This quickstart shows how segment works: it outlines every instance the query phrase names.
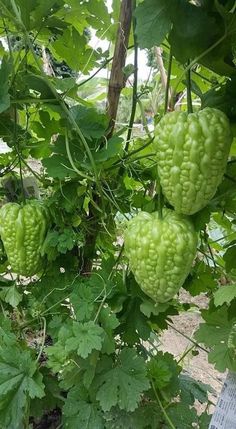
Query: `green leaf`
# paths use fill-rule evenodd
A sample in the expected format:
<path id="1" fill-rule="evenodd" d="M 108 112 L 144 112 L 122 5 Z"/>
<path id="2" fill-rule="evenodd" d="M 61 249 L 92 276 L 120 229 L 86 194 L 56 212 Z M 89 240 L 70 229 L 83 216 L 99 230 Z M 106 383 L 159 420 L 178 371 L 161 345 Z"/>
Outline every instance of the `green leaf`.
<path id="1" fill-rule="evenodd" d="M 86 42 L 87 42 L 85 35 L 80 35 L 78 31 L 74 27 L 70 26 L 64 30 L 62 35 L 57 37 L 55 42 L 51 43 L 51 50 L 53 55 L 57 58 L 65 61 L 72 70 L 77 71 L 81 70 L 85 74 L 95 66 L 96 51 L 89 47 Z M 74 54 L 76 50 L 76 55 Z"/>
<path id="2" fill-rule="evenodd" d="M 176 8 L 172 8 L 173 27 L 170 33 L 169 39 L 175 56 L 180 62 L 185 63 L 188 59 L 192 59 L 206 50 L 211 44 L 215 37 L 218 39 L 218 28 L 213 18 L 209 16 L 204 9 L 188 2 L 184 0 L 180 0 L 176 6 Z M 204 33 L 206 37 L 200 37 Z"/>
<path id="3" fill-rule="evenodd" d="M 196 340 L 201 343 L 205 344 L 210 350 L 208 357 L 209 362 L 215 364 L 216 369 L 222 372 L 226 370 L 227 368 L 232 371 L 236 371 L 236 363 L 234 353 L 228 343 L 234 326 L 234 320 L 229 320 L 227 307 L 224 306 L 216 310 L 203 310 L 202 315 L 206 323 L 201 323 L 195 335 Z"/>
<path id="4" fill-rule="evenodd" d="M 114 330 L 118 327 L 120 323 L 115 314 L 110 311 L 112 310 L 108 307 L 104 308 L 101 309 L 99 316 L 99 322 L 104 330 L 105 334 L 105 337 L 102 349 L 102 352 L 108 354 L 115 352 L 116 343 L 115 340 L 115 335 Z"/>
<path id="5" fill-rule="evenodd" d="M 232 78 L 224 83 L 213 88 L 203 94 L 201 98 L 202 106 L 200 107 L 204 108 L 207 107 L 211 107 L 216 108 L 223 111 L 228 117 L 232 121 L 236 122 L 236 88 L 235 90 L 236 84 L 236 77 L 232 75 Z"/>
<path id="6" fill-rule="evenodd" d="M 67 396 L 65 403 L 63 407 L 63 420 L 64 424 L 67 429 L 76 429 L 80 428 L 93 429 L 104 429 L 104 425 L 102 416 L 100 412 L 96 403 L 91 403 L 85 392 L 82 391 L 81 387 L 76 386 L 70 390 Z"/>
<path id="7" fill-rule="evenodd" d="M 64 323 L 59 331 L 58 336 L 58 341 L 56 342 L 51 346 L 47 347 L 46 352 L 46 353 L 48 357 L 47 365 L 56 373 L 60 371 L 61 371 L 66 362 L 67 356 L 68 358 L 68 353 L 65 347 L 67 339 L 71 337 L 72 335 L 72 320 L 70 319 L 65 322 Z"/>
<path id="8" fill-rule="evenodd" d="M 141 398 L 142 393 L 149 388 L 149 382 L 146 376 L 145 360 L 136 354 L 135 350 L 126 348 L 122 350 L 117 360 L 116 366 L 100 376 L 98 381 L 99 387 L 96 398 L 100 402 L 101 406 L 104 411 L 109 411 L 113 406 L 118 405 L 120 409 L 131 411 L 135 410 Z"/>
<path id="9" fill-rule="evenodd" d="M 41 3 L 40 9 L 39 9 L 38 4 L 38 0 L 28 0 L 26 4 L 24 0 L 16 0 L 16 4 L 20 11 L 20 16 L 23 23 L 26 29 L 29 30 L 33 28 L 37 23 L 39 26 L 39 23 L 44 15 L 49 15 L 47 14 L 50 12 L 50 8 L 57 2 L 54 0 L 49 0 L 46 4 L 42 5 Z M 37 18 L 40 20 L 35 22 L 33 18 L 35 18 L 34 14 L 35 10 L 36 7 L 38 9 L 38 13 L 36 15 L 36 20 Z M 40 10 L 41 13 L 39 13 L 39 10 Z"/>
<path id="10" fill-rule="evenodd" d="M 38 398 L 32 399 L 30 402 L 30 415 L 38 418 L 42 418 L 46 411 L 50 411 L 56 408 L 61 408 L 64 402 L 61 396 L 60 398 L 61 390 L 56 375 L 54 376 L 49 368 L 43 367 L 41 368 L 41 372 L 43 376 L 43 382 L 45 386 L 45 395 L 39 402 Z"/>
<path id="11" fill-rule="evenodd" d="M 55 154 L 48 158 L 43 158 L 42 163 L 46 170 L 49 177 L 55 178 L 62 179 L 62 180 L 68 177 L 72 178 L 77 177 L 77 173 L 73 170 L 70 163 L 68 159 L 63 156 L 58 154 Z"/>
<path id="12" fill-rule="evenodd" d="M 117 136 L 114 136 L 110 139 L 109 139 L 105 147 L 100 150 L 94 154 L 94 159 L 96 162 L 100 162 L 102 163 L 110 159 L 115 157 L 121 153 L 123 140 L 122 138 Z"/>
<path id="13" fill-rule="evenodd" d="M 20 349 L 19 346 L 12 346 L 10 347 L 2 346 L 0 352 L 0 421 L 4 428 L 8 428 L 21 429 L 23 426 L 23 420 L 25 411 L 28 404 L 28 395 L 31 399 L 38 398 L 42 398 L 44 395 L 44 386 L 42 382 L 42 376 L 38 371 L 36 363 L 31 357 L 31 353 L 27 350 Z"/>
<path id="14" fill-rule="evenodd" d="M 94 350 L 101 350 L 103 341 L 103 336 L 104 332 L 102 328 L 94 323 L 93 320 L 85 323 L 73 322 L 73 336 L 67 339 L 65 344 L 66 344 L 66 352 L 76 351 L 78 355 L 86 359 L 90 353 Z"/>
<path id="15" fill-rule="evenodd" d="M 201 261 L 198 265 L 194 268 L 193 275 L 188 277 L 184 285 L 184 288 L 189 291 L 192 296 L 196 296 L 203 292 L 207 292 L 208 291 L 216 288 L 217 286 L 217 282 L 215 278 L 214 280 L 214 273 L 213 269 Z"/>
<path id="16" fill-rule="evenodd" d="M 133 412 L 128 412 L 121 410 L 117 407 L 113 407 L 110 412 L 105 413 L 105 428 L 108 429 L 156 429 L 162 427 L 163 419 L 163 415 L 161 411 L 156 403 L 144 403 L 138 408 Z"/>
<path id="17" fill-rule="evenodd" d="M 141 312 L 140 307 L 140 299 L 132 299 L 128 304 L 127 312 L 123 316 L 121 320 L 123 322 L 124 320 L 124 328 L 123 326 L 124 332 L 123 337 L 125 341 L 132 345 L 137 341 L 138 341 L 140 336 L 144 340 L 148 340 L 151 330 L 147 317 Z"/>
<path id="18" fill-rule="evenodd" d="M 59 132 L 60 128 L 60 122 L 51 116 L 48 111 L 43 110 L 39 112 L 39 117 L 40 121 L 36 121 L 36 120 L 31 122 L 31 129 L 35 132 L 37 136 L 40 140 L 40 145 L 41 145 L 43 141 L 49 144 L 51 141 L 52 136 L 57 134 Z"/>
<path id="19" fill-rule="evenodd" d="M 236 268 L 236 262 L 235 264 L 236 258 L 236 246 L 230 246 L 226 251 L 223 258 L 224 258 L 226 271 L 229 272 Z"/>
<path id="20" fill-rule="evenodd" d="M 211 419 L 212 416 L 210 415 L 206 412 L 204 412 L 204 414 L 203 412 L 199 418 L 199 423 L 198 421 L 199 427 L 199 429 L 204 429 L 209 427 Z"/>
<path id="21" fill-rule="evenodd" d="M 99 138 L 103 136 L 108 126 L 108 119 L 106 115 L 99 112 L 94 108 L 88 108 L 78 105 L 71 108 L 71 113 L 78 124 L 80 126 L 81 130 L 86 138 Z M 111 143 L 112 145 L 112 140 Z"/>
<path id="22" fill-rule="evenodd" d="M 4 288 L 0 293 L 0 296 L 5 302 L 10 304 L 15 309 L 22 300 L 22 294 L 19 293 L 16 286 L 14 285 L 8 288 Z"/>
<path id="23" fill-rule="evenodd" d="M 183 403 L 177 403 L 168 407 L 168 416 L 173 423 L 175 428 L 176 429 L 189 429 L 193 427 L 193 423 L 197 424 L 198 418 L 196 410 Z M 164 424 L 163 429 L 169 429 L 170 425 L 165 425 Z"/>
<path id="24" fill-rule="evenodd" d="M 54 372 L 55 373 L 59 372 L 62 368 L 66 361 L 67 355 L 67 353 L 64 346 L 59 342 L 54 345 L 48 348 L 46 352 L 47 352 L 48 360 L 47 364 Z"/>
<path id="25" fill-rule="evenodd" d="M 106 35 L 106 39 L 107 37 L 107 30 L 109 35 L 109 28 L 111 25 L 111 17 L 109 12 L 108 11 L 108 5 L 104 2 L 99 1 L 101 0 L 95 0 L 97 1 L 88 2 L 87 6 L 89 14 L 88 15 L 88 21 L 93 28 L 97 28 L 99 31 L 97 35 L 98 35 L 102 38 L 104 38 L 104 32 Z"/>
<path id="26" fill-rule="evenodd" d="M 12 69 L 12 60 L 6 56 L 4 56 L 1 63 L 0 74 L 0 113 L 4 112 L 6 110 L 10 107 L 10 96 L 8 92 L 9 88 L 9 82 L 8 84 L 10 74 Z"/>
<path id="27" fill-rule="evenodd" d="M 173 0 L 145 0 L 139 4 L 135 12 L 135 16 L 137 21 L 136 32 L 138 41 L 140 48 L 150 48 L 156 45 L 159 46 L 163 41 L 166 35 L 169 31 L 171 27 L 171 21 L 169 12 L 171 7 L 173 7 Z"/>
<path id="28" fill-rule="evenodd" d="M 198 231 L 205 228 L 205 225 L 209 223 L 210 221 L 210 217 L 211 213 L 209 207 L 206 207 L 194 215 L 192 216 L 195 228 Z"/>
<path id="29" fill-rule="evenodd" d="M 148 370 L 148 375 L 149 379 L 153 381 L 157 389 L 161 390 L 165 393 L 165 397 L 170 399 L 178 393 L 179 387 L 179 382 L 178 375 L 182 368 L 178 365 L 173 356 L 169 353 L 158 352 L 147 364 Z"/>
<path id="30" fill-rule="evenodd" d="M 195 400 L 197 400 L 201 403 L 207 403 L 208 401 L 208 392 L 213 393 L 213 389 L 208 385 L 194 379 L 187 374 L 180 374 L 180 378 L 181 398 L 182 402 L 183 402 L 190 405 L 194 405 Z"/>
<path id="31" fill-rule="evenodd" d="M 90 319 L 94 310 L 94 297 L 92 292 L 88 285 L 81 283 L 77 284 L 76 282 L 74 285 L 74 290 L 72 294 L 70 296 L 70 301 L 73 307 L 76 317 L 77 321 L 86 321 Z"/>
<path id="32" fill-rule="evenodd" d="M 148 363 L 148 369 L 150 376 L 151 379 L 155 379 L 157 384 L 160 390 L 161 389 L 168 385 L 172 377 L 172 375 L 169 369 L 168 363 L 163 360 L 155 359 L 154 358 L 149 362 Z"/>
<path id="33" fill-rule="evenodd" d="M 214 294 L 214 300 L 215 306 L 221 306 L 225 303 L 230 304 L 231 301 L 236 298 L 236 285 L 232 284 L 234 285 L 228 285 L 220 287 Z"/>
<path id="34" fill-rule="evenodd" d="M 59 236 L 58 241 L 57 248 L 59 252 L 65 254 L 68 250 L 72 250 L 76 243 L 76 235 L 73 229 L 71 228 L 65 228 L 61 234 Z"/>
<path id="35" fill-rule="evenodd" d="M 155 303 L 152 301 L 146 300 L 140 305 L 140 309 L 143 314 L 147 317 L 150 318 L 152 314 L 156 316 L 160 314 L 159 313 L 163 312 L 167 310 L 169 306 L 169 303 Z"/>

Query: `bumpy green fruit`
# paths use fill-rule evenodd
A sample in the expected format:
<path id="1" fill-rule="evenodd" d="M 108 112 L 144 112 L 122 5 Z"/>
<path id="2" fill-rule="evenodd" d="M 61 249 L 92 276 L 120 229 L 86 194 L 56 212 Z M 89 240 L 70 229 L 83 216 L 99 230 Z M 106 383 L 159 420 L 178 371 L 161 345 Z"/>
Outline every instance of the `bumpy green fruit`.
<path id="1" fill-rule="evenodd" d="M 26 276 L 31 276 L 37 273 L 42 267 L 42 262 L 41 249 L 46 235 L 48 222 L 48 216 L 46 210 L 40 202 L 29 200 L 23 207 L 16 203 L 6 203 L 0 210 L 0 233 L 8 259 L 10 265 L 13 272 Z"/>
<path id="2" fill-rule="evenodd" d="M 174 296 L 183 284 L 191 268 L 192 263 L 196 253 L 197 241 L 197 236 L 192 223 L 187 217 L 166 209 L 161 220 L 156 212 L 151 214 L 145 212 L 141 212 L 129 222 L 125 234 L 125 249 L 130 265 L 132 271 L 141 289 L 155 301 L 161 303 L 166 302 Z"/>
<path id="3" fill-rule="evenodd" d="M 226 165 L 232 139 L 229 122 L 225 114 L 217 109 L 211 108 L 205 108 L 197 113 L 177 112 L 171 112 L 164 116 L 156 127 L 155 134 L 154 147 L 157 153 L 158 167 L 158 172 L 164 195 L 173 206 L 178 213 L 189 214 L 193 214 L 205 207 L 214 195 L 218 186 L 222 180 Z"/>

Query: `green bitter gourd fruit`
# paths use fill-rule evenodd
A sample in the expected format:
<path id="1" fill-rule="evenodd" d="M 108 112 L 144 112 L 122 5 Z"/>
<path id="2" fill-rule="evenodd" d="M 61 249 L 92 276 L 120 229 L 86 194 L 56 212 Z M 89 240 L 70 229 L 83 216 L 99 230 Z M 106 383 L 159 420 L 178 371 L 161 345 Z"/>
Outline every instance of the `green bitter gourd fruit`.
<path id="1" fill-rule="evenodd" d="M 190 215 L 195 213 L 205 207 L 214 195 L 222 179 L 225 169 L 232 139 L 229 122 L 225 114 L 217 109 L 208 107 L 196 113 L 181 112 L 177 111 L 169 113 L 163 117 L 157 126 L 155 132 L 154 147 L 157 153 L 158 173 L 163 192 L 165 196 L 177 212 Z"/>
<path id="2" fill-rule="evenodd" d="M 39 201 L 29 200 L 26 204 L 22 206 L 16 203 L 8 203 L 1 207 L 0 212 L 0 233 L 8 259 L 12 272 L 25 276 L 31 276 L 37 273 L 42 267 L 43 259 L 41 253 L 42 246 L 46 235 L 48 223 L 48 214 L 46 209 Z"/>
<path id="3" fill-rule="evenodd" d="M 167 209 L 163 211 L 163 218 L 160 219 L 157 212 L 151 213 L 141 212 L 128 222 L 127 228 L 125 232 L 125 251 L 129 261 L 131 269 L 137 282 L 143 291 L 155 301 L 159 303 L 165 302 L 173 298 L 184 282 L 189 273 L 196 253 L 197 241 L 197 234 L 191 221 L 185 216 Z"/>

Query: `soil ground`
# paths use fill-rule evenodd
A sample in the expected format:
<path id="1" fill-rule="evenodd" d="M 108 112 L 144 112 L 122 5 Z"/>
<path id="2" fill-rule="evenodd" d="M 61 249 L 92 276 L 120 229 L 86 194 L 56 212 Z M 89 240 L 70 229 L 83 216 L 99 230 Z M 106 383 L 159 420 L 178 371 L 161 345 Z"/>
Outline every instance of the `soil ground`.
<path id="1" fill-rule="evenodd" d="M 189 352 L 183 360 L 184 364 L 184 369 L 195 379 L 210 385 L 214 389 L 214 393 L 210 395 L 210 399 L 215 405 L 216 403 L 223 384 L 226 377 L 226 373 L 221 373 L 215 370 L 213 366 L 208 363 L 208 356 L 205 351 L 196 348 L 195 350 L 198 350 L 198 355 L 194 356 Z M 194 344 L 191 341 L 177 332 L 174 328 L 169 327 L 168 331 L 164 331 L 162 337 L 160 338 L 162 350 L 170 352 L 178 359 Z M 202 321 L 200 313 L 196 306 L 196 309 L 172 317 L 173 327 L 185 335 L 193 339 L 193 335 Z M 208 303 L 206 296 L 203 294 L 195 298 L 190 298 L 187 292 L 183 291 L 180 296 L 181 302 L 191 302 L 198 305 L 200 309 L 207 307 Z M 210 409 L 211 414 L 214 410 L 214 406 L 213 405 Z"/>

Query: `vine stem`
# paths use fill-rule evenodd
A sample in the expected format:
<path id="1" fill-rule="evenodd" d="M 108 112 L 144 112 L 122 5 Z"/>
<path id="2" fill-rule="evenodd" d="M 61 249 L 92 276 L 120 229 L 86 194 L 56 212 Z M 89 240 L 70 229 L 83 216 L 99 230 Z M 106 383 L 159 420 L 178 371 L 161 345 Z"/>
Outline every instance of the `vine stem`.
<path id="1" fill-rule="evenodd" d="M 43 319 L 43 337 L 39 353 L 37 357 L 36 362 L 39 362 L 41 355 L 42 355 L 45 344 L 46 334 L 46 320 L 43 316 L 42 321 Z"/>
<path id="2" fill-rule="evenodd" d="M 145 131 L 149 138 L 152 139 L 152 136 L 148 128 L 147 120 L 145 116 L 145 113 L 143 105 L 141 100 L 139 96 L 137 99 L 137 102 L 139 106 L 142 120 L 142 124 Z"/>
<path id="3" fill-rule="evenodd" d="M 121 163 L 135 154 L 138 153 L 147 147 L 153 142 L 154 138 L 154 137 L 142 146 L 128 153 L 121 158 L 115 162 L 114 163 L 111 167 L 109 167 L 105 170 L 110 170 L 114 169 L 114 167 L 119 165 Z"/>
<path id="4" fill-rule="evenodd" d="M 21 160 L 22 162 L 26 167 L 32 174 L 33 175 L 34 175 L 36 179 L 43 183 L 45 182 L 43 178 L 31 168 L 29 164 L 27 163 L 23 157 L 21 157 Z"/>
<path id="5" fill-rule="evenodd" d="M 165 408 L 164 408 L 160 398 L 159 397 L 159 396 L 155 387 L 154 383 L 152 382 L 151 381 L 152 388 L 154 392 L 156 398 L 159 406 L 160 406 L 162 412 L 165 418 L 171 429 L 176 429 L 173 423 L 170 418 L 166 412 Z"/>
<path id="6" fill-rule="evenodd" d="M 187 86 L 186 84 L 187 92 L 187 101 L 188 113 L 193 113 L 192 99 L 191 92 L 191 69 L 187 68 L 186 75 L 186 80 Z M 188 66 L 190 62 L 188 59 Z"/>
<path id="7" fill-rule="evenodd" d="M 191 338 L 182 332 L 180 331 L 176 328 L 171 323 L 167 322 L 167 325 L 177 332 L 178 333 L 188 340 L 198 348 L 207 353 L 207 354 L 209 353 L 208 350 L 201 346 L 195 341 Z"/>
<path id="8" fill-rule="evenodd" d="M 16 129 L 17 123 L 17 110 L 15 105 L 14 108 L 14 143 L 15 147 L 18 157 L 18 161 L 20 173 L 20 177 L 21 191 L 23 203 L 24 205 L 26 202 L 24 187 L 23 177 L 22 168 L 22 156 L 20 152 L 20 149 L 19 144 L 17 140 L 17 127 Z"/>
<path id="9" fill-rule="evenodd" d="M 193 345 L 189 348 L 187 348 L 177 362 L 177 364 L 180 364 L 185 358 L 195 347 L 195 345 Z"/>
<path id="10" fill-rule="evenodd" d="M 169 58 L 168 68 L 167 75 L 167 79 L 165 93 L 165 99 L 164 112 L 167 113 L 169 104 L 170 85 L 171 72 L 173 56 L 172 53 L 172 47 L 170 47 Z"/>
<path id="11" fill-rule="evenodd" d="M 76 173 L 84 178 L 89 179 L 87 180 L 93 181 L 93 179 L 89 176 L 83 173 L 76 168 L 78 167 L 76 167 L 71 154 L 69 143 L 68 132 L 67 128 L 66 127 L 65 134 L 65 138 L 66 150 L 69 161 L 73 169 Z"/>

